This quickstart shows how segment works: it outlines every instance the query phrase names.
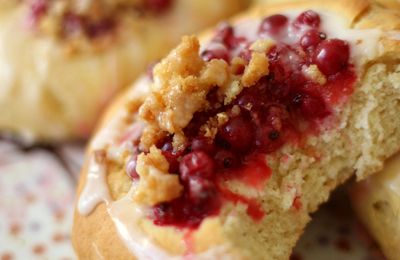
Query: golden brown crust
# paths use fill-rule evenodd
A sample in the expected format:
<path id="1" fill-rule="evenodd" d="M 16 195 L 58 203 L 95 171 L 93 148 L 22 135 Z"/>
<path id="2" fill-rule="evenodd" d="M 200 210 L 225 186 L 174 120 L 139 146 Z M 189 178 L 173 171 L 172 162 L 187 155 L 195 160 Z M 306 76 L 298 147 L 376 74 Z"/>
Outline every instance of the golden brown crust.
<path id="1" fill-rule="evenodd" d="M 99 255 L 107 259 L 135 259 L 122 242 L 108 213 L 105 204 L 101 203 L 90 215 L 83 217 L 76 209 L 74 213 L 73 230 L 72 243 L 75 251 L 78 252 L 79 259 L 101 259 Z M 132 100 L 127 98 L 134 89 L 128 89 L 119 95 L 111 105 L 110 105 L 100 121 L 96 133 L 103 126 L 109 122 L 118 111 L 130 103 L 141 103 L 145 97 L 140 96 Z M 82 168 L 77 191 L 77 201 L 79 200 L 79 196 L 86 184 L 88 169 L 88 162 L 86 162 Z M 87 157 L 92 151 L 89 146 L 86 152 Z M 135 110 L 139 109 L 136 105 L 134 109 Z"/>
<path id="2" fill-rule="evenodd" d="M 304 201 L 309 202 L 299 211 L 289 210 L 290 213 L 283 214 L 291 204 L 291 197 L 285 197 L 275 200 L 274 196 L 281 190 L 289 187 L 293 184 L 299 185 L 303 180 L 296 179 L 296 168 L 280 169 L 278 174 L 272 176 L 270 181 L 271 185 L 278 183 L 276 187 L 270 187 L 273 191 L 266 200 L 266 204 L 271 203 L 270 207 L 275 209 L 277 213 L 271 212 L 263 221 L 262 225 L 268 225 L 278 233 L 284 233 L 288 227 L 292 228 L 286 237 L 278 236 L 276 241 L 272 242 L 260 234 L 257 238 L 261 241 L 269 241 L 272 245 L 265 243 L 266 249 L 271 252 L 271 256 L 252 255 L 253 259 L 269 258 L 273 259 L 277 257 L 284 258 L 289 256 L 291 248 L 303 231 L 305 225 L 309 220 L 309 212 L 315 211 L 320 203 L 328 199 L 328 192 L 338 185 L 348 179 L 351 174 L 352 169 L 343 168 L 338 176 L 334 179 L 327 178 L 320 187 L 311 181 L 312 174 L 320 173 L 323 169 L 313 169 L 307 177 L 309 178 L 303 188 Z M 260 17 L 290 9 L 318 8 L 340 14 L 345 20 L 349 28 L 381 28 L 385 30 L 394 29 L 400 29 L 400 25 L 395 23 L 390 25 L 386 24 L 376 23 L 376 17 L 383 17 L 387 14 L 387 10 L 381 9 L 365 0 L 337 0 L 333 1 L 304 1 L 297 3 L 258 6 L 235 20 L 246 19 L 250 17 Z M 107 244 L 109 238 L 115 239 L 117 237 L 114 227 L 107 225 L 107 230 L 103 234 L 82 232 L 84 224 L 90 226 L 92 231 L 100 228 L 101 220 L 107 214 L 103 204 L 87 217 L 75 213 L 73 238 L 76 251 L 83 260 L 85 256 L 96 256 L 93 247 L 90 243 L 96 241 L 104 254 L 106 260 L 110 256 L 114 259 L 129 259 L 133 256 L 126 250 L 119 250 L 124 247 L 121 241 L 115 241 L 116 245 L 111 246 Z M 220 222 L 210 228 L 202 229 L 194 234 L 197 238 L 195 252 L 202 252 L 211 245 L 218 245 L 227 241 L 226 237 L 236 239 L 235 243 L 249 243 L 254 237 L 246 236 L 250 233 L 257 233 L 258 226 L 245 216 L 246 214 L 235 208 L 242 222 L 234 227 L 243 226 L 247 228 L 248 233 L 231 233 L 221 230 L 221 236 L 215 235 L 215 230 L 223 229 L 221 224 L 226 216 L 222 214 Z M 173 254 L 182 254 L 184 250 L 180 242 L 183 235 L 174 230 L 158 233 L 161 229 L 148 222 L 146 227 L 142 227 L 157 243 L 160 247 Z M 381 54 L 385 59 L 393 57 L 388 54 L 393 53 L 398 54 L 400 50 L 396 40 L 383 40 L 384 47 Z M 124 106 L 123 100 L 116 102 L 105 117 L 112 117 L 114 112 Z M 87 172 L 83 169 L 78 195 L 80 192 L 86 179 Z M 378 162 L 377 165 L 368 165 L 368 169 L 361 169 L 369 173 L 381 167 Z M 293 171 L 293 176 L 280 179 L 279 174 L 289 170 Z M 299 158 L 304 164 L 319 165 L 314 162 L 308 162 L 309 157 L 303 156 Z M 241 252 L 239 248 L 234 254 L 240 258 L 246 259 L 246 252 Z M 337 146 L 344 145 L 349 142 L 343 138 L 350 138 L 345 131 L 344 136 Z M 387 157 L 398 148 L 390 147 L 386 154 L 377 157 Z M 365 98 L 360 92 L 355 98 Z M 332 159 L 339 160 L 344 159 L 339 156 Z M 321 194 L 317 201 L 314 197 Z M 370 78 L 374 78 L 373 71 Z M 276 205 L 277 201 L 282 204 Z M 290 202 L 287 206 L 286 200 Z M 397 60 L 397 56 L 392 58 Z M 215 239 L 210 241 L 210 237 Z"/>

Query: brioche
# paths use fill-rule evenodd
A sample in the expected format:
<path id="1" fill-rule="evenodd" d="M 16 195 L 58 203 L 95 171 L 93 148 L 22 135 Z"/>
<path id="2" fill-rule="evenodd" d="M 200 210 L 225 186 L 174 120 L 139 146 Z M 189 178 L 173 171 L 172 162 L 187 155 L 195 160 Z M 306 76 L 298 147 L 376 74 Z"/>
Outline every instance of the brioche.
<path id="1" fill-rule="evenodd" d="M 399 14 L 367 0 L 335 1 L 308 1 L 258 5 L 233 20 L 204 35 L 200 41 L 194 36 L 184 37 L 180 45 L 154 67 L 153 74 L 143 78 L 109 108 L 87 150 L 86 161 L 79 184 L 72 239 L 77 256 L 81 259 L 180 259 L 186 257 L 196 259 L 289 259 L 292 250 L 310 219 L 310 214 L 328 199 L 331 191 L 354 175 L 360 180 L 380 170 L 385 160 L 400 149 L 400 75 Z"/>
<path id="2" fill-rule="evenodd" d="M 248 0 L 164 0 L 160 1 L 138 0 L 111 1 L 85 0 L 52 1 L 38 0 L 26 1 L 2 0 L 0 4 L 0 62 L 1 66 L 0 83 L 0 132 L 12 134 L 27 142 L 55 142 L 88 137 L 99 115 L 112 96 L 121 89 L 128 86 L 139 74 L 144 72 L 149 64 L 160 58 L 175 45 L 183 34 L 193 33 L 222 19 L 246 7 Z"/>

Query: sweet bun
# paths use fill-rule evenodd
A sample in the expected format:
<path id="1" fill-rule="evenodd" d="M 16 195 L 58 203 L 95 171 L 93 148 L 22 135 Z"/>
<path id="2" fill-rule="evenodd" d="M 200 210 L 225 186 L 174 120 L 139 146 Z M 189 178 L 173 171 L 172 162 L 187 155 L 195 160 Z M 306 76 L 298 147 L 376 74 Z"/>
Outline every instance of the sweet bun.
<path id="1" fill-rule="evenodd" d="M 399 258 L 400 252 L 400 163 L 400 156 L 396 155 L 385 163 L 384 169 L 380 172 L 363 181 L 352 186 L 350 191 L 353 207 L 361 220 L 365 225 L 381 247 L 383 252 L 388 259 L 395 260 Z"/>
<path id="2" fill-rule="evenodd" d="M 49 142 L 88 137 L 99 114 L 110 98 L 120 89 L 129 85 L 139 74 L 144 72 L 149 64 L 166 54 L 180 39 L 183 34 L 191 33 L 210 25 L 246 7 L 249 0 L 163 0 L 159 1 L 141 0 L 123 0 L 119 1 L 99 0 L 82 1 L 78 0 L 57 0 L 53 1 L 37 0 L 28 1 L 0 0 L 0 89 L 0 131 L 18 135 L 26 142 L 38 141 Z"/>
<path id="3" fill-rule="evenodd" d="M 384 160 L 398 151 L 400 142 L 400 64 L 400 21 L 395 13 L 366 0 L 330 0 L 258 5 L 233 20 L 204 35 L 200 40 L 190 35 L 155 67 L 152 74 L 144 77 L 109 108 L 87 150 L 86 161 L 79 184 L 72 239 L 77 256 L 81 259 L 179 259 L 187 257 L 195 259 L 289 259 L 292 249 L 309 221 L 311 213 L 327 200 L 331 191 L 354 175 L 361 179 L 381 169 Z"/>
<path id="4" fill-rule="evenodd" d="M 399 9 L 400 7 L 400 1 L 396 0 L 376 0 L 377 3 L 382 5 L 388 8 Z"/>

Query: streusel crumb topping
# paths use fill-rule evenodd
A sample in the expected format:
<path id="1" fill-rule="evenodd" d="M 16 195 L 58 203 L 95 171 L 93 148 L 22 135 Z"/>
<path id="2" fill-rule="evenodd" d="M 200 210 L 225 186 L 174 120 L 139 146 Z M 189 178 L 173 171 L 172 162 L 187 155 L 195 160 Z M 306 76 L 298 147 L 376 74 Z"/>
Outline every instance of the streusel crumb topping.
<path id="1" fill-rule="evenodd" d="M 221 87 L 227 85 L 230 81 L 231 76 L 228 65 L 224 60 L 214 60 L 207 62 L 203 61 L 199 54 L 199 42 L 197 38 L 193 37 L 184 37 L 181 44 L 173 51 L 159 64 L 154 69 L 154 82 L 151 95 L 146 99 L 139 112 L 140 116 L 150 125 L 149 130 L 145 129 L 141 141 L 145 148 L 147 148 L 158 141 L 160 136 L 155 132 L 162 131 L 173 134 L 183 142 L 184 138 L 183 130 L 188 124 L 196 111 L 200 111 L 207 107 L 208 103 L 206 97 L 210 90 L 216 86 Z"/>
<path id="2" fill-rule="evenodd" d="M 230 104 L 244 87 L 250 87 L 262 77 L 268 74 L 268 59 L 265 53 L 254 52 L 247 66 L 243 59 L 238 58 L 232 65 L 221 59 L 215 59 L 205 62 L 199 54 L 200 43 L 196 37 L 183 37 L 182 43 L 154 68 L 153 72 L 154 82 L 152 86 L 152 92 L 140 109 L 140 115 L 149 125 L 142 135 L 141 143 L 146 150 L 167 134 L 174 134 L 174 146 L 178 149 L 184 146 L 185 142 L 184 129 L 192 119 L 195 112 L 203 111 L 208 107 L 207 94 L 215 87 L 219 88 L 218 95 L 223 98 L 225 104 Z M 217 127 L 221 125 L 222 119 L 221 115 L 215 118 L 210 118 L 209 122 L 202 129 L 206 136 L 215 137 Z M 235 68 L 241 65 L 245 66 L 243 76 L 235 75 Z M 222 124 L 227 122 L 228 119 L 226 115 Z"/>
<path id="3" fill-rule="evenodd" d="M 179 181 L 179 175 L 168 173 L 169 164 L 165 157 L 162 155 L 161 151 L 154 146 L 152 146 L 149 153 L 145 154 L 141 153 L 138 157 L 136 170 L 140 178 L 138 186 L 133 198 L 137 202 L 145 205 L 152 206 L 165 201 L 169 201 L 180 196 L 183 188 Z"/>

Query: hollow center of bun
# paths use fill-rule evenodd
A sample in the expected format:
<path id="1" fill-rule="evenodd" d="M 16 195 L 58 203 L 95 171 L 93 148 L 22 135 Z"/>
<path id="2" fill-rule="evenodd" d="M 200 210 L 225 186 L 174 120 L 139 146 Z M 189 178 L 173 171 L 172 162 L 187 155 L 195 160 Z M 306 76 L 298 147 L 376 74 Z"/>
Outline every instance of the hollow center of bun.
<path id="1" fill-rule="evenodd" d="M 180 190 L 171 199 L 152 205 L 152 213 L 149 217 L 158 225 L 168 225 L 187 228 L 197 228 L 204 218 L 218 214 L 225 203 L 241 203 L 246 205 L 248 215 L 257 221 L 265 216 L 259 199 L 240 194 L 229 189 L 226 183 L 233 180 L 257 190 L 262 190 L 272 173 L 267 163 L 266 156 L 270 156 L 286 145 L 301 146 L 304 138 L 321 133 L 335 115 L 335 110 L 346 101 L 352 93 L 356 78 L 353 66 L 350 61 L 350 45 L 341 39 L 332 39 L 320 28 L 321 18 L 315 11 L 305 11 L 293 19 L 281 14 L 265 17 L 258 26 L 256 38 L 252 39 L 237 35 L 236 28 L 226 24 L 221 25 L 208 45 L 200 54 L 204 62 L 223 60 L 229 67 L 233 77 L 240 78 L 240 82 L 230 84 L 230 90 L 222 93 L 219 86 L 211 87 L 206 96 L 207 105 L 196 113 L 182 131 L 186 141 L 180 146 L 174 145 L 175 134 L 165 134 L 155 145 L 168 163 L 168 172 L 179 180 Z M 128 164 L 127 171 L 134 181 L 141 181 L 136 166 L 136 156 Z M 301 208 L 300 197 L 293 201 L 293 207 Z"/>
<path id="2" fill-rule="evenodd" d="M 174 0 L 127 0 L 117 1 L 91 0 L 87 1 L 77 0 L 68 1 L 60 0 L 32 0 L 28 1 L 29 7 L 29 13 L 28 18 L 29 22 L 33 27 L 58 36 L 62 38 L 69 38 L 81 35 L 91 39 L 97 38 L 109 34 L 115 30 L 120 19 L 122 19 L 121 14 L 127 14 L 128 16 L 139 17 L 160 15 L 167 11 L 173 4 Z"/>

